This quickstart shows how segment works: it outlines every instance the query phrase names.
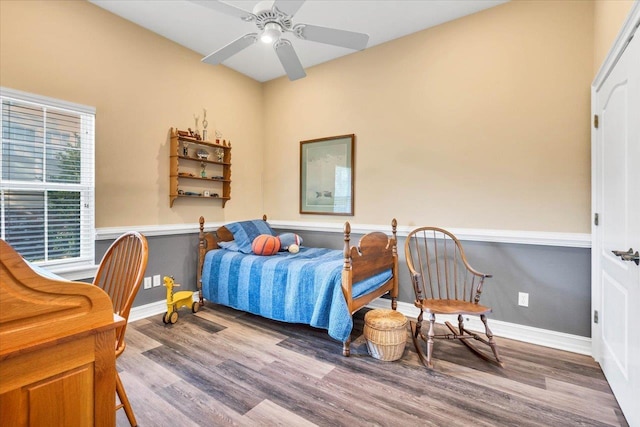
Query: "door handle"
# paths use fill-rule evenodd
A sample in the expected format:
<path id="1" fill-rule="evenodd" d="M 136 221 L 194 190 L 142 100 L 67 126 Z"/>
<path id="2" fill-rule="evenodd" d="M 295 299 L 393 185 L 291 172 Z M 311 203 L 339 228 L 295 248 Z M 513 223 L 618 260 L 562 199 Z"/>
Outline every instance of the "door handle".
<path id="1" fill-rule="evenodd" d="M 631 261 L 635 262 L 636 265 L 640 265 L 640 255 L 638 251 L 633 252 L 633 251 L 632 247 L 627 251 L 617 251 L 615 250 L 611 252 L 616 256 L 620 256 L 623 261 Z"/>

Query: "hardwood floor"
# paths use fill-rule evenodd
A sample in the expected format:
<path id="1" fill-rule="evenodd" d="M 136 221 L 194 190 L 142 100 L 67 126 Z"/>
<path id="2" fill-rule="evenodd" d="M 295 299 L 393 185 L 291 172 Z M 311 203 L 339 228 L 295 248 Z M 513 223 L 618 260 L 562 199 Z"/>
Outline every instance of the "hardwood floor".
<path id="1" fill-rule="evenodd" d="M 494 426 L 627 426 L 624 418 L 598 365 L 590 357 L 504 339 L 497 338 L 505 365 L 503 369 L 478 359 L 457 341 L 437 341 L 434 348 L 434 370 L 428 370 L 420 363 L 409 336 L 402 360 L 383 362 L 368 356 L 362 331 L 365 309 L 356 314 L 351 358 L 341 356 L 342 344 L 330 338 L 325 331 L 306 326 L 277 322 L 208 303 L 195 315 L 182 308 L 176 325 L 163 325 L 160 315 L 129 324 L 127 332 L 128 347 L 116 363 L 140 426 L 340 426 L 395 426 L 408 425 L 467 426 L 471 425 Z M 117 426 L 129 426 L 124 413 L 121 409 L 117 415 Z"/>

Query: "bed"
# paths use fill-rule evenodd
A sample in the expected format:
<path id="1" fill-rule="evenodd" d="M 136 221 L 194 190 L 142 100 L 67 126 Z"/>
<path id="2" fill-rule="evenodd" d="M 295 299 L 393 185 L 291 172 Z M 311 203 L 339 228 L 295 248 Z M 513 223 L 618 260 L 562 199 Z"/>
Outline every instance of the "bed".
<path id="1" fill-rule="evenodd" d="M 368 233 L 362 237 L 357 245 L 351 247 L 351 228 L 347 221 L 344 227 L 344 248 L 340 250 L 323 248 L 301 247 L 298 253 L 280 252 L 271 256 L 257 256 L 246 246 L 259 234 L 275 234 L 263 216 L 262 220 L 241 221 L 223 226 L 212 232 L 204 232 L 204 218 L 200 217 L 197 284 L 201 306 L 205 300 L 283 322 L 300 323 L 327 330 L 331 337 L 343 343 L 343 356 L 350 356 L 350 336 L 353 325 L 353 314 L 373 300 L 389 293 L 391 309 L 396 309 L 398 292 L 398 259 L 397 255 L 396 220 L 392 220 L 391 237 L 379 231 Z"/>

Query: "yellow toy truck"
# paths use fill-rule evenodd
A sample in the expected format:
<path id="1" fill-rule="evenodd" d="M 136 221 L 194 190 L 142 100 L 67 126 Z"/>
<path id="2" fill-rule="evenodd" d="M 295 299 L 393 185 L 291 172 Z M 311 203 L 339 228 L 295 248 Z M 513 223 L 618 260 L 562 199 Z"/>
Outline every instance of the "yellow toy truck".
<path id="1" fill-rule="evenodd" d="M 193 301 L 193 291 L 182 291 L 175 293 L 173 291 L 173 286 L 181 286 L 175 283 L 173 276 L 164 276 L 164 285 L 167 289 L 167 311 L 163 317 L 163 323 L 168 324 L 175 324 L 178 319 L 178 314 L 177 310 L 182 307 L 191 307 L 192 312 L 195 313 L 199 311 L 200 305 L 199 303 Z"/>

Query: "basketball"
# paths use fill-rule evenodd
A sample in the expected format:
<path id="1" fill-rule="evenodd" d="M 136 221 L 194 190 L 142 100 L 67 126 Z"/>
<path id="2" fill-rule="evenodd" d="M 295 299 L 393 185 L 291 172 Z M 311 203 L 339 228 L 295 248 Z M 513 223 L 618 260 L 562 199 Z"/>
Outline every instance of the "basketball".
<path id="1" fill-rule="evenodd" d="M 270 235 L 266 234 L 261 234 L 254 239 L 252 243 L 252 250 L 255 254 L 264 256 L 268 256 L 276 254 L 280 249 L 281 244 L 279 239 L 275 236 Z"/>

